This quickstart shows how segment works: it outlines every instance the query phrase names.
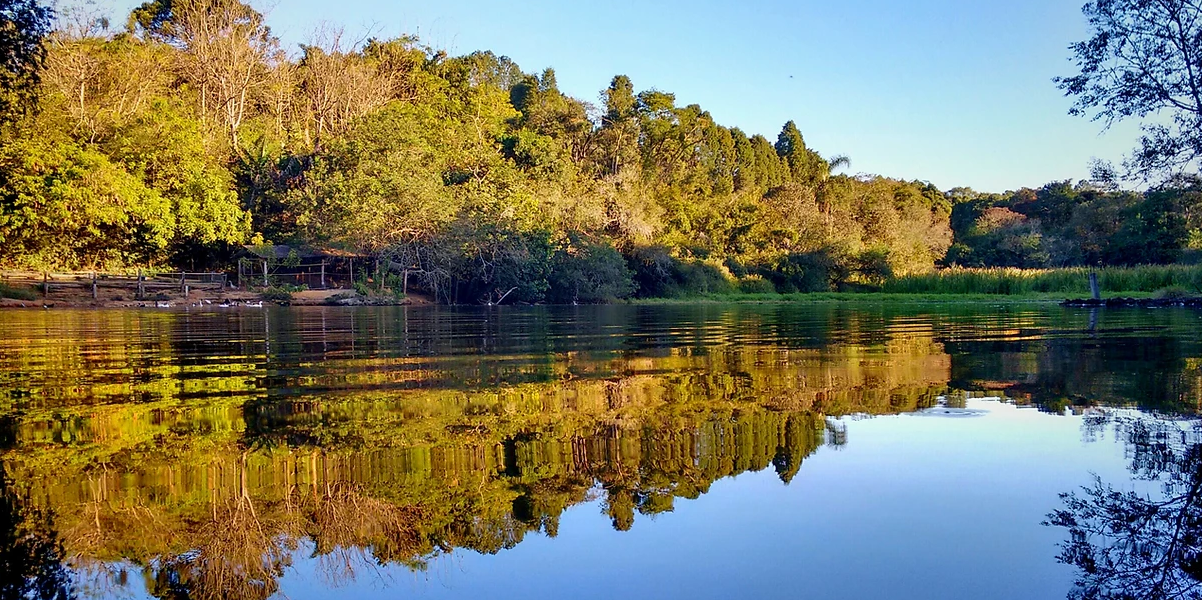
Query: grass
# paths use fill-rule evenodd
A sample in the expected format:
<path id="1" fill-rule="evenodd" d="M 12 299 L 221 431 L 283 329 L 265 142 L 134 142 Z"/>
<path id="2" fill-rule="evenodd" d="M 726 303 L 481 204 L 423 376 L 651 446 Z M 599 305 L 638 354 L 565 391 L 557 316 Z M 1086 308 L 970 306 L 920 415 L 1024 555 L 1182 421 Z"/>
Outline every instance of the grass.
<path id="1" fill-rule="evenodd" d="M 728 303 L 836 302 L 893 303 L 965 303 L 980 302 L 999 303 L 1047 302 L 1089 297 L 1089 268 L 1029 269 L 994 268 L 990 269 L 948 269 L 924 274 L 899 277 L 885 282 L 878 291 L 860 291 L 788 294 L 762 293 L 742 293 L 704 294 L 674 298 L 635 300 L 639 304 Z M 1127 297 L 1142 298 L 1170 293 L 1182 296 L 1202 293 L 1202 265 L 1167 265 L 1162 266 L 1110 267 L 1094 269 L 1098 275 L 1103 297 Z"/>
<path id="2" fill-rule="evenodd" d="M 1090 292 L 1088 278 L 1090 268 L 1036 269 L 996 269 L 948 269 L 925 274 L 899 277 L 888 281 L 882 286 L 882 292 L 900 294 L 978 294 L 1012 296 L 1018 295 L 1049 294 L 1061 297 L 1088 297 Z M 1110 296 L 1148 294 L 1170 287 L 1196 292 L 1202 290 L 1202 265 L 1165 265 L 1161 266 L 1109 267 L 1095 269 L 1103 293 Z"/>
<path id="3" fill-rule="evenodd" d="M 774 293 L 754 294 L 733 293 L 727 294 L 706 294 L 694 296 L 667 298 L 650 298 L 630 300 L 629 303 L 641 305 L 708 304 L 740 303 L 744 304 L 814 303 L 841 304 L 956 304 L 986 303 L 991 304 L 1055 303 L 1065 300 L 1065 295 L 1056 293 L 1030 293 L 1009 295 L 964 293 L 960 294 L 946 293 L 897 293 L 875 292 L 820 292 L 810 293 L 778 294 Z M 1140 292 L 1104 293 L 1102 297 L 1132 297 L 1136 298 L 1151 297 L 1152 293 Z"/>
<path id="4" fill-rule="evenodd" d="M 23 287 L 16 287 L 0 282 L 0 298 L 6 298 L 27 301 L 32 301 L 38 298 L 37 293 L 31 289 Z"/>

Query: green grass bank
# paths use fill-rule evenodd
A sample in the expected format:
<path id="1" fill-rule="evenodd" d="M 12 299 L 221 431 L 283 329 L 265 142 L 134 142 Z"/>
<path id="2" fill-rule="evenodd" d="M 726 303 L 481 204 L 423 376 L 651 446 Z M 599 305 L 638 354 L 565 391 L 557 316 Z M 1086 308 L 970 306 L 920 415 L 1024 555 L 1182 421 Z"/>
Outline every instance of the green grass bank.
<path id="1" fill-rule="evenodd" d="M 773 303 L 788 302 L 933 303 L 999 303 L 1050 302 L 1089 297 L 1089 268 L 1032 269 L 992 268 L 988 269 L 950 269 L 890 279 L 874 290 L 785 294 L 769 293 L 742 293 L 738 292 L 682 295 L 678 297 L 642 299 L 631 301 L 640 304 L 662 304 L 708 302 Z M 1096 268 L 1103 298 L 1126 297 L 1145 298 L 1163 294 L 1196 295 L 1202 293 L 1202 266 L 1197 265 L 1132 266 Z"/>
<path id="2" fill-rule="evenodd" d="M 899 277 L 888 280 L 881 287 L 881 292 L 897 294 L 977 294 L 1010 296 L 1019 295 L 1048 294 L 1064 297 L 1073 296 L 1086 297 L 1090 294 L 1088 277 L 1091 268 L 1032 269 L 994 268 L 990 269 L 948 269 L 924 274 Z M 1186 292 L 1196 294 L 1202 291 L 1202 265 L 1155 265 L 1130 267 L 1105 267 L 1096 269 L 1103 294 L 1107 296 L 1149 294 L 1168 288 L 1178 288 Z"/>

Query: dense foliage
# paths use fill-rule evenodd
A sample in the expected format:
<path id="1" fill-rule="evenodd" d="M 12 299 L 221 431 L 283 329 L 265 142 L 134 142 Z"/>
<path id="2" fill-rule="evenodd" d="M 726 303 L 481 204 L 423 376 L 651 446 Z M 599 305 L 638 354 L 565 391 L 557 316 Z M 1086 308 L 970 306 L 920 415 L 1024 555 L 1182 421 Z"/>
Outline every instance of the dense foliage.
<path id="1" fill-rule="evenodd" d="M 46 55 L 44 41 L 51 28 L 51 11 L 34 0 L 0 0 L 0 127 L 28 112 L 35 105 L 40 76 Z"/>
<path id="2" fill-rule="evenodd" d="M 20 85 L 37 93 L 41 110 L 16 112 L 0 146 L 0 268 L 99 269 L 136 266 L 227 267 L 242 245 L 271 243 L 339 249 L 373 257 L 359 263 L 364 278 L 446 302 L 602 302 L 625 297 L 707 293 L 825 291 L 878 285 L 893 277 L 927 273 L 938 265 L 1011 266 L 1170 262 L 1200 244 L 1196 211 L 1199 185 L 1185 181 L 1145 195 L 1058 184 L 996 196 L 874 176 L 838 174 L 849 163 L 845 157 L 826 158 L 808 146 L 796 122 L 785 123 L 775 140 L 720 125 L 700 105 L 680 105 L 673 94 L 654 89 L 638 92 L 629 77 L 615 76 L 595 106 L 560 92 L 553 69 L 534 74 L 489 51 L 453 57 L 406 37 L 370 40 L 347 48 L 337 31 L 319 31 L 294 57 L 285 53 L 259 13 L 239 0 L 152 0 L 133 10 L 123 31 L 110 31 L 107 21 L 68 11 L 53 32 L 31 19 Z M 15 3 L 28 13 L 37 4 Z"/>
<path id="3" fill-rule="evenodd" d="M 1091 38 L 1071 45 L 1079 72 L 1073 76 L 1056 78 L 1060 88 L 1075 99 L 1072 114 L 1090 115 L 1109 124 L 1121 119 L 1153 117 L 1152 122 L 1145 122 L 1139 149 L 1125 162 L 1127 174 L 1149 179 L 1160 179 L 1190 169 L 1196 170 L 1202 155 L 1202 6 L 1195 0 L 1089 0 L 1082 9 L 1091 29 Z"/>
<path id="4" fill-rule="evenodd" d="M 1086 183 L 1054 182 L 1036 190 L 1026 189 L 1004 194 L 981 194 L 965 189 L 951 190 L 955 204 L 950 217 L 956 240 L 944 260 L 945 264 L 969 267 L 1003 267 L 1034 268 L 1072 266 L 1162 264 L 1182 261 L 1195 262 L 1202 247 L 1202 180 L 1181 178 L 1144 193 L 1114 191 Z"/>
<path id="5" fill-rule="evenodd" d="M 722 126 L 698 105 L 680 106 L 672 94 L 654 89 L 638 92 L 628 77 L 616 76 L 595 106 L 560 93 L 553 70 L 532 74 L 488 51 L 453 58 L 405 37 L 345 48 L 336 32 L 319 33 L 294 59 L 284 54 L 259 13 L 235 0 L 150 1 L 132 12 L 125 32 L 109 32 L 100 22 L 60 28 L 48 38 L 40 93 L 44 110 L 17 123 L 0 153 L 0 262 L 8 267 L 69 268 L 209 262 L 256 238 L 276 243 L 337 247 L 379 257 L 395 273 L 406 272 L 408 283 L 446 301 L 522 300 L 594 302 L 629 296 L 744 289 L 819 290 L 932 268 L 951 242 L 946 197 L 928 184 L 833 174 L 846 160 L 824 158 L 808 146 L 795 123 L 785 124 L 776 140 Z"/>

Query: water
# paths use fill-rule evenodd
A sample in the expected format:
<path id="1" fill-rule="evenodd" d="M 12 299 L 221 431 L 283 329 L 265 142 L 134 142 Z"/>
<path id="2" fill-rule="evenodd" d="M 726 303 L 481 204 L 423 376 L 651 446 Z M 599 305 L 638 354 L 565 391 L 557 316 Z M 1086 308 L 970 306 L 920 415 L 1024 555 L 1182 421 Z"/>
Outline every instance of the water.
<path id="1" fill-rule="evenodd" d="M 1202 314 L 1191 311 L 1091 311 L 1042 307 L 708 306 L 451 309 L 351 308 L 173 311 L 17 311 L 0 313 L 0 447 L 7 482 L 0 508 L 0 558 L 85 597 L 392 598 L 666 597 L 1065 598 L 1081 572 L 1057 560 L 1067 529 L 1040 524 L 1065 503 L 1057 495 L 1102 481 L 1149 497 L 1189 488 L 1195 470 L 1191 420 L 1202 399 Z M 11 573 L 0 577 L 2 586 L 30 581 Z"/>

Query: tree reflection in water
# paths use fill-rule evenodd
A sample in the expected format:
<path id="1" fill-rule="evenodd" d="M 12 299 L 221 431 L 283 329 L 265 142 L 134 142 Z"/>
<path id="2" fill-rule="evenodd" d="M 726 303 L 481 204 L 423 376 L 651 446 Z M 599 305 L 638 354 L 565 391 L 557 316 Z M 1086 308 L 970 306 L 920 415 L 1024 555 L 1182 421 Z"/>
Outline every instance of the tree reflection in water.
<path id="1" fill-rule="evenodd" d="M 1202 598 L 1202 423 L 1180 421 L 1136 414 L 1112 414 L 1092 419 L 1089 426 L 1097 430 L 1111 425 L 1128 447 L 1131 470 L 1139 480 L 1160 482 L 1163 492 L 1155 497 L 1133 491 L 1120 491 L 1098 479 L 1080 492 L 1062 494 L 1063 507 L 1050 514 L 1046 524 L 1067 528 L 1069 537 L 1057 559 L 1080 570 L 1070 598 L 1087 600 L 1098 599 L 1147 600 Z"/>
<path id="2" fill-rule="evenodd" d="M 31 598 L 41 600 L 64 600 L 76 597 L 70 572 L 63 562 L 64 553 L 62 544 L 55 531 L 52 515 L 29 504 L 27 494 L 14 488 L 13 482 L 8 478 L 3 462 L 0 462 L 0 598 Z"/>

